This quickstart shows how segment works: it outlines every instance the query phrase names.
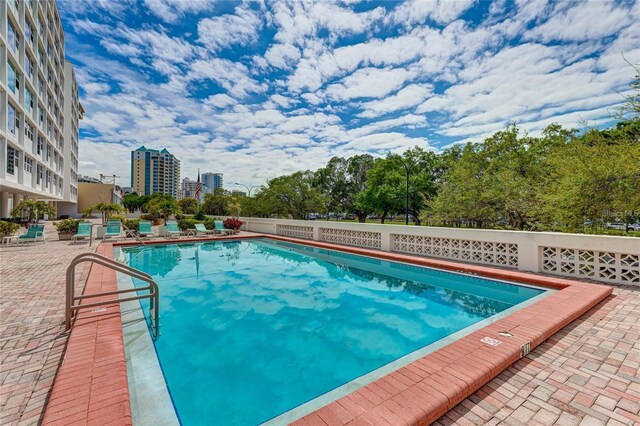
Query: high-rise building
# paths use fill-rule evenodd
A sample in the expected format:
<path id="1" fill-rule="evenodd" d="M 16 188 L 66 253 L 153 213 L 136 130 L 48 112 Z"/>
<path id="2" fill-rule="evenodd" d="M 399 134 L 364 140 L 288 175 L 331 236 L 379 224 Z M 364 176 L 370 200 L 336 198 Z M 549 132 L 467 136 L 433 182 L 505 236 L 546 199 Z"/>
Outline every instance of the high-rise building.
<path id="1" fill-rule="evenodd" d="M 216 173 L 208 172 L 201 175 L 202 179 L 202 184 L 207 187 L 209 192 L 213 192 L 218 189 L 223 189 L 223 173 Z"/>
<path id="2" fill-rule="evenodd" d="M 78 88 L 71 63 L 65 61 L 64 34 L 56 2 L 52 0 L 8 0 L 0 2 L 0 58 L 4 62 L 0 68 L 0 150 L 0 218 L 10 216 L 12 208 L 25 198 L 50 201 L 58 206 L 58 215 L 77 213 L 78 122 L 84 112 L 78 98 Z"/>
<path id="3" fill-rule="evenodd" d="M 180 199 L 189 198 L 196 198 L 196 194 L 197 180 L 191 180 L 186 176 L 182 181 Z M 203 198 L 203 194 L 207 193 L 208 189 L 206 185 L 201 184 L 201 191 L 200 198 Z"/>
<path id="4" fill-rule="evenodd" d="M 180 161 L 165 149 L 160 150 L 148 149 L 143 146 L 131 152 L 131 185 L 136 193 L 140 195 L 150 195 L 154 193 L 159 193 L 171 195 L 176 198 L 178 198 L 180 187 Z"/>

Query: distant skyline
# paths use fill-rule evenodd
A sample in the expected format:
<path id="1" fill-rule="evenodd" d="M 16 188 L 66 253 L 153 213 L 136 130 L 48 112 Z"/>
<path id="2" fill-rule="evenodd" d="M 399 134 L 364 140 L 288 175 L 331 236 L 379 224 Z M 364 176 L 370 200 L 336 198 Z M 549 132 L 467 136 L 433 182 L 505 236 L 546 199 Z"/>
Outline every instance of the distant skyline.
<path id="1" fill-rule="evenodd" d="M 383 155 L 416 146 L 437 150 L 459 141 L 479 141 L 513 121 L 534 134 L 553 121 L 570 127 L 607 125 L 634 75 L 633 70 L 624 60 L 640 63 L 640 31 L 631 25 L 640 21 L 640 2 L 452 1 L 381 2 L 377 1 L 305 2 L 210 2 L 202 0 L 58 0 L 66 38 L 66 57 L 74 63 L 86 114 L 80 124 L 80 175 L 118 174 L 124 187 L 130 182 L 129 152 L 142 145 L 152 149 L 166 148 L 181 161 L 181 178 L 197 176 L 197 168 L 222 172 L 229 181 L 258 186 L 271 177 L 304 169 L 317 169 L 334 155 L 347 156 L 364 153 Z M 242 189 L 227 183 L 227 189 Z"/>

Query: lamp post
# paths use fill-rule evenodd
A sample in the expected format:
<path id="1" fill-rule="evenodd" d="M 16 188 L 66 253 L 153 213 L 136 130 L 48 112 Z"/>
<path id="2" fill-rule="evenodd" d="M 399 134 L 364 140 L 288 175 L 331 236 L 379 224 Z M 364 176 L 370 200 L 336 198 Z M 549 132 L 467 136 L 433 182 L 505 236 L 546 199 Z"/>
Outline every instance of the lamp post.
<path id="1" fill-rule="evenodd" d="M 400 163 L 404 166 L 406 173 L 406 181 L 405 214 L 405 225 L 408 225 L 409 219 L 409 211 L 408 207 L 409 203 L 409 180 L 411 171 L 416 164 L 410 165 L 399 155 L 395 155 L 395 158 L 400 161 Z"/>
<path id="2" fill-rule="evenodd" d="M 252 186 L 250 187 L 246 185 L 236 182 L 233 183 L 236 185 L 242 186 L 246 188 L 248 192 L 248 196 L 250 199 L 251 195 L 251 191 L 254 189 L 260 187 L 258 186 Z"/>

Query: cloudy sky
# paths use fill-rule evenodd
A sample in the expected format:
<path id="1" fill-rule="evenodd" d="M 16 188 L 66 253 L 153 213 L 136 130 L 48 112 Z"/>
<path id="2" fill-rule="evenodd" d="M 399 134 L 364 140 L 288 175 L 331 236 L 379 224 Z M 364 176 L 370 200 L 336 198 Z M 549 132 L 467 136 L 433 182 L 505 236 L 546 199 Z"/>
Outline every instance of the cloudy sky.
<path id="1" fill-rule="evenodd" d="M 347 156 L 368 152 L 378 156 L 416 146 L 437 150 L 459 141 L 477 141 L 514 121 L 533 134 L 552 122 L 574 127 L 585 121 L 594 126 L 608 125 L 633 76 L 633 69 L 623 60 L 640 63 L 640 2 L 466 1 L 320 1 L 210 2 L 203 0 L 58 0 L 66 36 L 66 55 L 75 65 L 86 115 L 81 123 L 80 173 L 90 175 L 118 173 L 124 186 L 130 182 L 130 151 L 142 145 L 152 148 L 167 148 L 182 161 L 182 176 L 196 177 L 196 170 L 223 172 L 228 190 L 234 181 L 254 185 L 281 174 L 321 167 L 332 155 Z"/>

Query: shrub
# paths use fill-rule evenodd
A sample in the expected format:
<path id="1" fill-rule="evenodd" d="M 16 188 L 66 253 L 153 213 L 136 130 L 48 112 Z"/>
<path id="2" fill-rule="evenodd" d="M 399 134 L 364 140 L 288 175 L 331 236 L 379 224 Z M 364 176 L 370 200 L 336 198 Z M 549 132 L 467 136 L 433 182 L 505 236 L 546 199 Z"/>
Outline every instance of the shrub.
<path id="1" fill-rule="evenodd" d="M 133 231 L 137 231 L 140 220 L 141 219 L 124 219 L 122 222 L 123 226 Z"/>
<path id="2" fill-rule="evenodd" d="M 178 227 L 183 231 L 187 230 L 188 229 L 194 229 L 196 223 L 201 223 L 203 222 L 198 220 L 192 219 L 182 219 L 178 221 Z"/>
<path id="3" fill-rule="evenodd" d="M 202 210 L 198 210 L 198 211 L 193 217 L 194 219 L 199 220 L 204 220 L 207 218 Z"/>
<path id="4" fill-rule="evenodd" d="M 215 228 L 215 218 L 207 218 L 202 221 L 207 229 L 211 230 Z"/>
<path id="5" fill-rule="evenodd" d="M 124 222 L 126 219 L 126 217 L 121 215 L 112 215 L 111 217 L 110 215 L 108 220 L 118 220 L 122 222 Z"/>
<path id="6" fill-rule="evenodd" d="M 14 234 L 20 227 L 20 225 L 16 223 L 5 221 L 0 221 L 0 236 L 9 236 Z"/>
<path id="7" fill-rule="evenodd" d="M 77 233 L 78 229 L 78 225 L 82 220 L 70 219 L 65 219 L 58 222 L 55 222 L 54 225 L 56 228 L 58 233 L 64 234 L 65 233 Z"/>
<path id="8" fill-rule="evenodd" d="M 141 220 L 151 221 L 154 220 L 153 216 L 149 214 L 141 214 L 139 217 L 140 221 Z"/>
<path id="9" fill-rule="evenodd" d="M 223 224 L 226 229 L 237 230 L 239 230 L 243 224 L 243 222 L 237 219 L 233 218 L 229 218 L 225 220 L 224 220 Z"/>

